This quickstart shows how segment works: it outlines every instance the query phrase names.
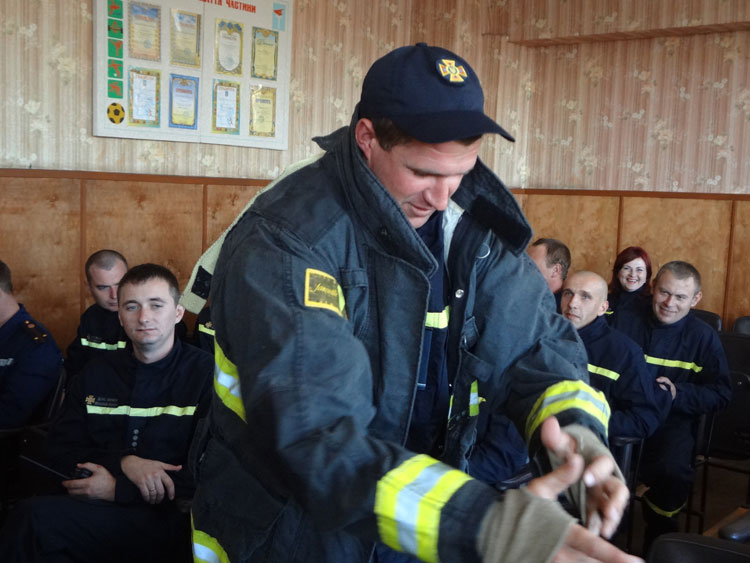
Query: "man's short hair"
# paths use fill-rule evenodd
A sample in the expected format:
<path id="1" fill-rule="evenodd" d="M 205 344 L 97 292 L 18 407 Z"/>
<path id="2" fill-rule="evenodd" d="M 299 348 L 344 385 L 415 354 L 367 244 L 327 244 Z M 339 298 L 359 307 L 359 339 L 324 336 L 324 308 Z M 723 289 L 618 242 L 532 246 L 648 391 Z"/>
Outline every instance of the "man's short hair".
<path id="1" fill-rule="evenodd" d="M 102 249 L 92 254 L 87 260 L 85 264 L 85 274 L 88 282 L 91 283 L 91 276 L 90 272 L 92 267 L 96 267 L 105 270 L 110 270 L 115 266 L 118 261 L 123 263 L 127 270 L 128 265 L 126 260 L 122 254 L 114 250 L 108 249 Z"/>
<path id="2" fill-rule="evenodd" d="M 388 151 L 395 146 L 409 144 L 417 139 L 411 136 L 396 125 L 392 119 L 384 117 L 376 117 L 371 119 L 378 143 L 384 151 Z M 481 138 L 481 135 L 471 137 L 457 140 L 460 143 L 467 146 L 472 144 Z"/>
<path id="3" fill-rule="evenodd" d="M 571 255 L 567 246 L 559 240 L 552 238 L 538 238 L 531 246 L 545 245 L 547 251 L 546 256 L 546 264 L 548 268 L 552 268 L 556 264 L 560 264 L 561 268 L 561 277 L 565 281 L 571 262 Z"/>
<path id="4" fill-rule="evenodd" d="M 681 280 L 693 278 L 696 286 L 695 291 L 696 295 L 701 289 L 702 285 L 701 276 L 698 270 L 690 263 L 678 260 L 676 261 L 671 261 L 663 265 L 659 270 L 654 280 L 654 285 L 657 284 L 661 276 L 665 271 L 669 271 L 676 279 Z"/>
<path id="5" fill-rule="evenodd" d="M 160 279 L 168 283 L 170 295 L 173 297 L 176 305 L 179 301 L 180 295 L 179 285 L 176 277 L 169 269 L 161 265 L 150 263 L 146 263 L 132 267 L 127 271 L 120 281 L 118 288 L 118 301 L 121 301 L 121 296 L 122 288 L 128 284 L 139 285 L 153 279 Z"/>
<path id="6" fill-rule="evenodd" d="M 8 294 L 12 294 L 13 292 L 11 272 L 8 266 L 2 261 L 0 261 L 0 290 Z"/>

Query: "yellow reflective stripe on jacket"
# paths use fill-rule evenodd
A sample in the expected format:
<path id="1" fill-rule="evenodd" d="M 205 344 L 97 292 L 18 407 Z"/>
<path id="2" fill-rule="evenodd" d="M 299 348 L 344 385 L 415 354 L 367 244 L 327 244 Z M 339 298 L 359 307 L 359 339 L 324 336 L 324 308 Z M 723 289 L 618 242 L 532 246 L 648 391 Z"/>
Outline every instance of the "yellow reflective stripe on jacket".
<path id="1" fill-rule="evenodd" d="M 181 416 L 192 416 L 195 412 L 197 406 L 189 406 L 185 407 L 171 406 L 143 408 L 132 407 L 127 405 L 122 405 L 115 407 L 105 407 L 93 405 L 87 405 L 86 410 L 88 414 L 113 415 L 122 415 L 134 417 L 157 417 L 162 415 Z"/>
<path id="2" fill-rule="evenodd" d="M 644 355 L 647 363 L 655 365 L 659 365 L 667 367 L 674 367 L 693 371 L 696 373 L 701 372 L 703 368 L 693 362 L 688 362 L 676 360 L 671 360 Z"/>
<path id="3" fill-rule="evenodd" d="M 646 503 L 649 508 L 654 512 L 660 515 L 665 517 L 670 518 L 678 514 L 686 505 L 686 502 L 676 509 L 671 511 L 667 511 L 659 507 L 651 502 L 645 494 L 642 498 Z"/>
<path id="4" fill-rule="evenodd" d="M 211 536 L 195 528 L 194 522 L 191 513 L 191 526 L 193 549 L 193 557 L 195 563 L 229 563 L 229 559 L 226 553 L 217 540 Z"/>
<path id="5" fill-rule="evenodd" d="M 470 391 L 469 412 L 470 416 L 477 416 L 479 413 L 479 408 L 480 398 L 478 392 L 478 381 L 474 380 L 471 385 Z"/>
<path id="6" fill-rule="evenodd" d="M 426 314 L 425 325 L 428 328 L 440 329 L 444 329 L 448 327 L 449 319 L 449 305 L 443 311 L 439 312 L 429 312 Z"/>
<path id="7" fill-rule="evenodd" d="M 127 342 L 123 341 L 119 341 L 114 344 L 110 344 L 102 342 L 92 342 L 85 338 L 81 338 L 80 341 L 83 346 L 101 350 L 108 350 L 112 351 L 126 348 Z"/>
<path id="8" fill-rule="evenodd" d="M 426 455 L 416 455 L 384 475 L 378 482 L 376 490 L 375 511 L 380 535 L 382 542 L 394 549 L 414 554 L 423 561 L 438 562 L 438 536 L 441 512 L 443 507 L 456 491 L 471 478 L 463 472 L 453 469 Z"/>
<path id="9" fill-rule="evenodd" d="M 608 378 L 617 381 L 621 375 L 614 371 L 601 367 L 590 364 L 589 363 L 587 368 L 590 373 L 594 373 Z"/>
<path id="10" fill-rule="evenodd" d="M 579 409 L 594 417 L 602 424 L 606 436 L 610 414 L 610 408 L 603 393 L 595 390 L 583 381 L 577 380 L 565 380 L 550 386 L 536 401 L 527 419 L 525 431 L 526 440 L 530 440 L 535 431 L 542 423 L 548 417 L 570 409 Z"/>
<path id="11" fill-rule="evenodd" d="M 214 388 L 219 398 L 225 406 L 234 412 L 244 421 L 246 421 L 245 411 L 241 396 L 240 383 L 237 367 L 230 361 L 226 357 L 216 341 L 214 347 L 215 353 Z"/>
<path id="12" fill-rule="evenodd" d="M 202 332 L 207 334 L 211 336 L 215 336 L 215 329 L 210 328 L 203 324 L 199 324 L 198 327 L 199 332 Z"/>

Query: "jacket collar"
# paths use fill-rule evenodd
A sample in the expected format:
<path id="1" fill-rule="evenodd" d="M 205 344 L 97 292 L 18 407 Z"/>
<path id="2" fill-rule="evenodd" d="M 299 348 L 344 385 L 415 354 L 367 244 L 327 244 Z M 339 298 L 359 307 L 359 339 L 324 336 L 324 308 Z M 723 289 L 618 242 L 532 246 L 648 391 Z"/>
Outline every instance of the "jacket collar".
<path id="1" fill-rule="evenodd" d="M 593 321 L 584 327 L 578 330 L 578 333 L 583 342 L 587 345 L 591 342 L 599 338 L 610 329 L 603 315 L 598 317 Z"/>

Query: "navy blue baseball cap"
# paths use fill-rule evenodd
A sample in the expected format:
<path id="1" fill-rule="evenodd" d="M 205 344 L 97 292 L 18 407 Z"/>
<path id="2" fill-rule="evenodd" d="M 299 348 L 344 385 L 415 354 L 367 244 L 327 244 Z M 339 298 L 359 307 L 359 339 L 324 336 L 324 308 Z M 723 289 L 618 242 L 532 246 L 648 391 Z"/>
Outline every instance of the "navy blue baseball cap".
<path id="1" fill-rule="evenodd" d="M 417 140 L 428 143 L 438 143 L 464 139 L 487 133 L 497 133 L 512 142 L 516 141 L 509 133 L 484 113 L 484 95 L 478 78 L 467 62 L 448 50 L 423 43 L 395 49 L 373 63 L 364 79 L 359 107 L 359 118 L 389 118 L 403 131 Z"/>

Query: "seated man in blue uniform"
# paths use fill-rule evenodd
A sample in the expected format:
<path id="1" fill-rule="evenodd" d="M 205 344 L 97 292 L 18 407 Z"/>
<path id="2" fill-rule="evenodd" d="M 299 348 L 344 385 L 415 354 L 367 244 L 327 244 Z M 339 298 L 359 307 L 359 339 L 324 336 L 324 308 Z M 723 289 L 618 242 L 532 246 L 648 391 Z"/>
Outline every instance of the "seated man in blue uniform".
<path id="1" fill-rule="evenodd" d="M 587 554 L 592 560 L 631 561 L 598 535 L 613 534 L 629 495 L 603 442 L 610 410 L 602 394 L 586 384 L 585 353 L 572 326 L 554 311 L 553 297 L 525 250 L 532 233 L 513 196 L 477 157 L 483 133 L 512 137 L 484 113 L 484 95 L 470 64 L 452 52 L 423 44 L 395 49 L 374 63 L 368 72 L 350 125 L 318 140 L 325 153 L 291 169 L 255 199 L 226 235 L 212 246 L 196 268 L 183 300 L 196 313 L 210 295 L 215 337 L 215 394 L 205 431 L 196 435 L 191 455 L 198 483 L 192 508 L 194 553 L 198 561 L 361 562 L 420 558 L 426 561 L 543 561 Z M 546 460 L 549 474 L 505 495 L 466 474 L 480 410 L 489 408 L 508 415 L 534 454 Z M 554 499 L 573 483 L 588 529 L 573 522 Z"/>
<path id="2" fill-rule="evenodd" d="M 727 360 L 716 331 L 704 322 L 690 314 L 690 309 L 696 306 L 702 297 L 700 272 L 692 265 L 683 261 L 672 261 L 661 267 L 654 281 L 652 301 L 639 309 L 628 310 L 622 314 L 618 326 L 642 347 L 650 370 L 656 381 L 670 390 L 673 398 L 671 411 L 665 422 L 645 444 L 641 463 L 641 479 L 650 487 L 643 498 L 647 546 L 657 535 L 678 530 L 677 515 L 686 504 L 693 478 L 693 449 L 697 422 L 702 414 L 715 412 L 728 404 L 731 396 L 731 385 Z"/>
<path id="3" fill-rule="evenodd" d="M 606 281 L 595 272 L 581 271 L 569 276 L 564 282 L 561 301 L 562 314 L 574 325 L 586 348 L 588 359 L 588 370 L 591 384 L 604 393 L 612 409 L 609 425 L 609 436 L 645 438 L 653 434 L 669 413 L 672 397 L 669 391 L 658 384 L 648 368 L 641 348 L 623 333 L 609 327 L 604 317 L 608 308 L 607 293 L 608 289 Z"/>
<path id="4" fill-rule="evenodd" d="M 121 279 L 128 269 L 127 262 L 123 255 L 114 250 L 102 249 L 90 255 L 85 264 L 85 272 L 88 289 L 95 302 L 81 315 L 76 337 L 67 348 L 65 364 L 69 379 L 80 372 L 85 364 L 92 359 L 125 348 L 128 340 L 118 318 L 118 310 L 117 289 Z"/>
<path id="5" fill-rule="evenodd" d="M 571 256 L 570 251 L 566 245 L 557 239 L 551 238 L 538 238 L 526 250 L 544 277 L 546 282 L 553 294 L 558 295 L 566 278 L 571 262 Z"/>
<path id="6" fill-rule="evenodd" d="M 11 271 L 5 263 L 0 260 L 0 429 L 20 427 L 36 418 L 54 390 L 60 375 L 62 364 L 62 356 L 54 340 L 44 327 L 32 318 L 23 305 L 18 303 L 13 294 Z"/>
<path id="7" fill-rule="evenodd" d="M 15 515 L 11 515 L 0 539 L 0 560 L 5 562 L 46 561 L 183 561 L 190 558 L 189 519 L 185 508 L 194 492 L 193 478 L 186 464 L 189 446 L 197 423 L 209 407 L 213 362 L 210 355 L 175 338 L 175 327 L 185 311 L 178 303 L 179 293 L 176 278 L 167 268 L 147 263 L 128 270 L 118 289 L 120 320 L 133 345 L 131 350 L 117 351 L 88 363 L 68 389 L 62 410 L 49 434 L 49 462 L 56 471 L 76 477 L 83 469 L 90 475 L 62 481 L 68 496 L 35 497 L 20 504 Z"/>

